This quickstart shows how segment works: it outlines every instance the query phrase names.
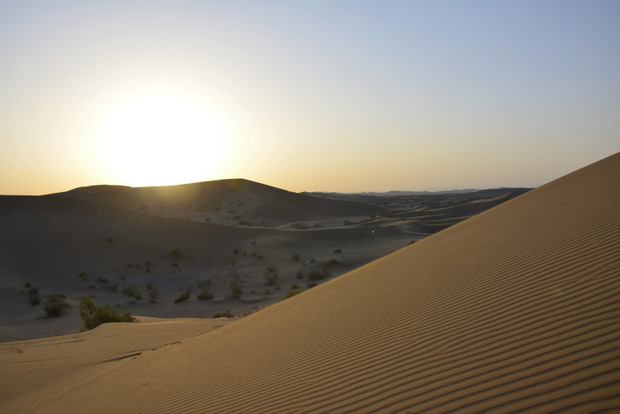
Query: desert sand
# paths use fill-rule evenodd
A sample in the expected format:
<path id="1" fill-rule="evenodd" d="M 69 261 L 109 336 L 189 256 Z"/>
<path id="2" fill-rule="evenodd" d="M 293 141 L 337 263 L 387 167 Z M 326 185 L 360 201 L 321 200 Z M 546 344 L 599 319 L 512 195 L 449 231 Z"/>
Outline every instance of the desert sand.
<path id="1" fill-rule="evenodd" d="M 182 321 L 105 325 L 87 333 L 51 338 L 0 344 L 2 394 L 0 411 L 8 413 L 124 412 L 141 413 L 228 412 L 232 413 L 315 412 L 556 412 L 620 411 L 620 154 L 615 154 L 307 291 L 251 315 L 216 328 L 208 319 L 203 327 Z M 79 348 L 90 351 L 72 367 L 64 358 Z M 161 323 L 179 326 L 178 335 L 162 336 Z M 117 350 L 106 349 L 118 334 Z"/>
<path id="2" fill-rule="evenodd" d="M 434 194 L 369 197 L 347 194 L 344 200 L 294 193 L 246 180 L 234 179 L 165 187 L 90 186 L 47 196 L 0 196 L 0 342 L 78 333 L 81 324 L 76 306 L 82 295 L 92 296 L 96 302 L 130 310 L 134 314 L 155 317 L 211 317 L 217 313 L 246 314 L 282 300 L 290 289 L 304 289 L 338 276 L 523 193 L 527 189 L 502 189 L 456 194 Z M 42 304 L 30 306 L 26 292 L 26 283 L 39 289 L 43 303 L 49 294 L 64 294 L 73 307 L 57 318 L 47 317 Z M 264 276 L 267 266 L 277 268 L 278 280 L 266 286 Z M 233 280 L 243 288 L 238 298 L 230 298 Z M 310 280 L 309 272 L 326 270 L 329 277 Z M 211 300 L 196 300 L 204 288 L 214 296 Z M 190 288 L 191 298 L 181 303 L 173 302 Z"/>

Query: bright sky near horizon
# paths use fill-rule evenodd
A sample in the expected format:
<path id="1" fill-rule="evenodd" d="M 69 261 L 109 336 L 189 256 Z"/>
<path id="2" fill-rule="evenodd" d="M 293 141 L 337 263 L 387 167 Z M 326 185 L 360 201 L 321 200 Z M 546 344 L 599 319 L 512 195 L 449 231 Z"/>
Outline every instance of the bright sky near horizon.
<path id="1" fill-rule="evenodd" d="M 0 194 L 46 194 L 94 184 L 163 185 L 241 177 L 293 191 L 371 191 L 538 186 L 620 150 L 620 1 L 608 0 L 337 0 L 250 0 L 158 1 L 0 0 Z"/>

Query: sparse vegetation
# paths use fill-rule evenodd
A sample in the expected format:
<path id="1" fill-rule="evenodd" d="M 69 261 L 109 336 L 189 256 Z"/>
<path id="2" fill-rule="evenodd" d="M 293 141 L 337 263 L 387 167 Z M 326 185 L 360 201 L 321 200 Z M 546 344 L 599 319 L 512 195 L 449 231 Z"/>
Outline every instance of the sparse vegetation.
<path id="1" fill-rule="evenodd" d="M 197 286 L 202 289 L 205 289 L 211 285 L 211 279 L 209 278 L 205 278 L 197 283 Z"/>
<path id="2" fill-rule="evenodd" d="M 110 237 L 107 237 L 106 241 L 110 243 L 113 243 L 114 242 L 114 238 Z"/>
<path id="3" fill-rule="evenodd" d="M 214 314 L 213 318 L 232 318 L 235 316 L 230 312 L 229 308 L 226 312 L 216 313 Z"/>
<path id="4" fill-rule="evenodd" d="M 157 288 L 153 288 L 148 291 L 149 297 L 149 302 L 153 303 L 156 302 L 159 295 L 159 292 Z"/>
<path id="5" fill-rule="evenodd" d="M 241 278 L 237 273 L 233 273 L 233 279 L 230 283 L 230 292 L 229 298 L 239 298 L 243 292 L 243 287 L 241 282 Z"/>
<path id="6" fill-rule="evenodd" d="M 268 285 L 273 285 L 277 283 L 279 278 L 279 274 L 278 273 L 277 268 L 275 265 L 271 265 L 266 267 L 266 269 L 263 273 L 265 280 L 265 284 Z"/>
<path id="7" fill-rule="evenodd" d="M 337 259 L 336 258 L 332 258 L 331 260 L 330 258 L 330 264 L 335 265 L 339 263 Z"/>
<path id="8" fill-rule="evenodd" d="M 303 292 L 303 290 L 296 288 L 291 287 L 286 293 L 284 297 L 284 299 L 287 299 L 292 297 L 298 294 Z"/>
<path id="9" fill-rule="evenodd" d="M 192 290 L 192 287 L 190 286 L 187 288 L 186 289 L 184 293 L 183 293 L 178 297 L 174 300 L 174 303 L 180 303 L 186 301 L 190 298 Z"/>
<path id="10" fill-rule="evenodd" d="M 99 277 L 98 280 L 100 283 L 106 284 L 108 283 L 108 279 L 104 277 Z"/>
<path id="11" fill-rule="evenodd" d="M 44 305 L 44 309 L 48 316 L 59 316 L 63 314 L 65 309 L 70 309 L 70 304 L 66 302 L 66 295 L 60 294 L 50 294 L 47 299 L 46 303 Z"/>
<path id="12" fill-rule="evenodd" d="M 131 285 L 123 288 L 122 293 L 132 297 L 137 300 L 141 300 L 142 298 L 142 294 L 138 291 L 136 286 L 135 285 Z"/>
<path id="13" fill-rule="evenodd" d="M 88 276 L 86 272 L 84 271 L 82 272 L 77 276 L 82 280 L 87 280 L 88 278 Z"/>
<path id="14" fill-rule="evenodd" d="M 200 301 L 209 300 L 213 298 L 214 297 L 213 293 L 209 292 L 207 289 L 203 289 L 203 291 L 199 294 L 198 294 L 196 298 Z"/>
<path id="15" fill-rule="evenodd" d="M 28 290 L 28 302 L 32 305 L 36 305 L 40 304 L 41 300 L 39 289 L 39 288 L 31 286 L 29 283 L 25 283 Z"/>
<path id="16" fill-rule="evenodd" d="M 180 248 L 176 247 L 171 249 L 168 255 L 171 257 L 177 257 L 177 258 L 182 256 Z"/>
<path id="17" fill-rule="evenodd" d="M 297 278 L 299 279 L 303 279 L 305 276 L 303 271 L 301 270 L 300 269 L 297 273 Z"/>
<path id="18" fill-rule="evenodd" d="M 307 279 L 312 281 L 317 280 L 319 280 L 327 278 L 331 276 L 331 271 L 328 269 L 324 268 L 320 270 L 320 271 L 316 269 L 311 270 L 307 275 Z"/>
<path id="19" fill-rule="evenodd" d="M 101 306 L 94 303 L 93 299 L 87 296 L 83 296 L 79 303 L 79 310 L 80 316 L 83 322 L 83 330 L 89 330 L 94 328 L 103 323 L 112 322 L 133 322 L 133 319 L 129 311 L 121 313 L 116 309 L 108 305 L 104 306 Z"/>
<path id="20" fill-rule="evenodd" d="M 292 257 L 293 261 L 297 262 L 298 261 L 301 259 L 299 254 L 293 254 Z"/>
<path id="21" fill-rule="evenodd" d="M 338 248 L 334 250 L 334 253 L 342 253 L 342 250 L 339 248 Z"/>

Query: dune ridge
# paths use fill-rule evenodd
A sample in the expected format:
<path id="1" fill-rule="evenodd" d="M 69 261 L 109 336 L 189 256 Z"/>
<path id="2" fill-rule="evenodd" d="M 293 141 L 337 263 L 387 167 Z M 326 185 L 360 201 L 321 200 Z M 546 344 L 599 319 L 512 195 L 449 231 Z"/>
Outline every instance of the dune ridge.
<path id="1" fill-rule="evenodd" d="M 7 402 L 3 412 L 60 412 L 73 411 L 154 413 L 175 412 L 432 412 L 584 412 L 620 410 L 620 154 L 615 154 L 416 243 L 292 298 L 220 328 L 138 356 L 92 367 Z"/>

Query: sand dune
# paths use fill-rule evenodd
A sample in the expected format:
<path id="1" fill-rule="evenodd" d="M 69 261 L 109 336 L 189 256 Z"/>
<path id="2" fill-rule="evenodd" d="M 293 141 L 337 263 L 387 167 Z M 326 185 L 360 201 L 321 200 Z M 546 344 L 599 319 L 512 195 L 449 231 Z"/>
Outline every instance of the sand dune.
<path id="1" fill-rule="evenodd" d="M 83 295 L 93 296 L 100 303 L 131 309 L 134 314 L 161 317 L 204 317 L 223 312 L 244 313 L 282 300 L 289 289 L 303 289 L 340 275 L 425 237 L 505 200 L 515 194 L 512 189 L 499 189 L 458 195 L 438 194 L 415 197 L 374 197 L 376 202 L 363 202 L 369 198 L 336 200 L 294 193 L 246 180 L 222 180 L 177 186 L 153 187 L 91 186 L 46 196 L 0 196 L 0 341 L 11 341 L 78 332 L 80 322 L 75 307 L 59 318 L 47 318 L 42 305 L 30 306 L 26 296 L 26 283 L 39 289 L 44 300 L 49 294 L 64 294 L 74 306 Z M 267 266 L 276 266 L 279 274 L 277 284 L 266 286 L 264 275 Z M 236 276 L 245 290 L 239 298 L 230 300 L 230 285 Z M 332 274 L 326 280 L 307 280 L 308 272 L 325 270 Z M 206 280 L 214 300 L 197 300 Z M 173 303 L 183 290 L 192 288 L 191 299 L 179 304 Z M 127 288 L 138 293 L 138 298 L 122 293 Z M 150 300 L 151 289 L 157 289 L 158 297 Z M 170 257 L 171 249 L 177 249 L 181 254 Z"/>
<path id="2" fill-rule="evenodd" d="M 214 331 L 128 358 L 94 365 L 25 393 L 10 389 L 16 396 L 3 403 L 3 412 L 426 412 L 588 412 L 620 409 L 620 154 L 616 154 L 336 279 Z M 3 371 L 3 382 L 10 388 L 15 373 Z M 5 367 L 17 362 L 3 357 Z"/>

